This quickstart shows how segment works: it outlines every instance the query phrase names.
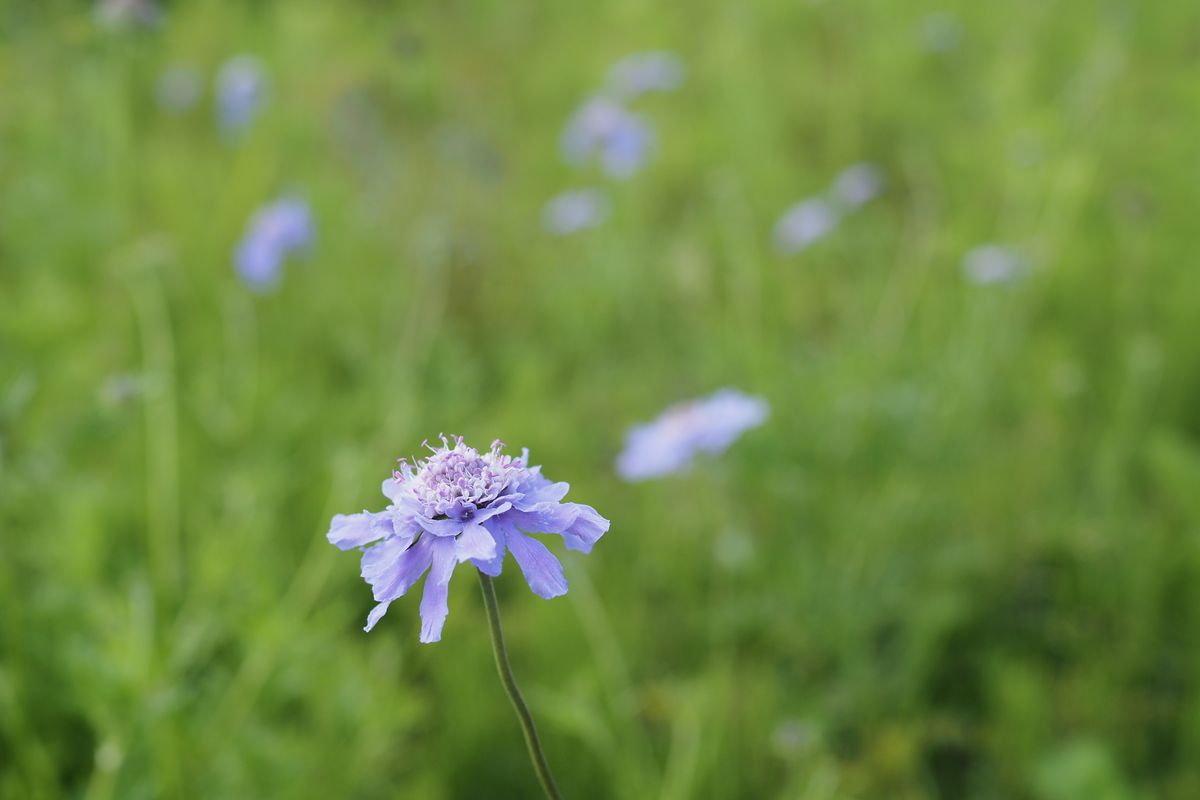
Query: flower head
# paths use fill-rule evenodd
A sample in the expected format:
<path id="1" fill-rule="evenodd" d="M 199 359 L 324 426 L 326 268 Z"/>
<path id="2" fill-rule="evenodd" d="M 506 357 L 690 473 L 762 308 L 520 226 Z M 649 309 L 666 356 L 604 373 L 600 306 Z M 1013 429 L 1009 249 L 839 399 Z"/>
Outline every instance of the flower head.
<path id="1" fill-rule="evenodd" d="M 838 225 L 840 218 L 838 211 L 823 199 L 814 197 L 790 207 L 777 222 L 773 231 L 774 244 L 779 251 L 789 255 L 802 251 L 830 233 Z"/>
<path id="2" fill-rule="evenodd" d="M 997 244 L 985 244 L 970 250 L 963 258 L 962 267 L 963 273 L 967 280 L 978 285 L 986 285 L 1011 283 L 1023 278 L 1029 271 L 1030 265 L 1023 255 L 1008 246 Z"/>
<path id="3" fill-rule="evenodd" d="M 626 101 L 631 100 L 645 93 L 657 91 L 673 91 L 683 84 L 685 73 L 685 69 L 682 59 L 675 54 L 667 51 L 653 51 L 629 55 L 616 62 L 609 71 L 606 87 L 607 93 Z"/>
<path id="4" fill-rule="evenodd" d="M 420 642 L 438 642 L 448 613 L 448 584 L 456 566 L 467 561 L 489 576 L 499 576 L 506 552 L 511 552 L 533 593 L 547 599 L 564 594 L 568 588 L 560 562 L 532 533 L 560 534 L 568 548 L 587 553 L 610 526 L 591 506 L 560 502 L 570 487 L 565 483 L 553 483 L 542 476 L 539 467 L 529 467 L 527 450 L 518 457 L 505 455 L 498 439 L 483 453 L 466 444 L 462 437 L 442 438 L 440 448 L 426 444 L 432 454 L 421 460 L 400 459 L 400 467 L 382 485 L 383 493 L 391 502 L 384 511 L 334 516 L 327 539 L 341 549 L 362 548 L 362 577 L 371 585 L 377 606 L 370 612 L 365 630 L 371 631 L 393 601 L 403 595 L 427 572 L 419 613 L 422 619 Z"/>
<path id="5" fill-rule="evenodd" d="M 831 189 L 832 198 L 839 207 L 848 210 L 857 209 L 876 197 L 884 190 L 884 177 L 877 167 L 868 163 L 859 163 L 846 168 L 836 177 Z"/>
<path id="6" fill-rule="evenodd" d="M 277 284 L 282 266 L 288 255 L 306 250 L 311 245 L 313 230 L 310 209 L 304 201 L 294 198 L 283 198 L 259 209 L 252 218 L 245 234 L 235 250 L 234 261 L 236 271 L 246 284 L 256 291 L 264 291 Z"/>
<path id="7" fill-rule="evenodd" d="M 614 101 L 600 96 L 588 101 L 578 109 L 568 122 L 561 139 L 561 146 L 564 157 L 569 163 L 580 166 L 597 159 L 605 171 L 612 177 L 625 178 L 634 174 L 643 164 L 655 139 L 651 130 L 643 118 Z"/>
<path id="8" fill-rule="evenodd" d="M 225 135 L 236 135 L 248 127 L 257 114 L 266 95 L 267 85 L 265 72 L 258 59 L 246 54 L 230 58 L 219 70 L 216 81 L 218 125 Z"/>
<path id="9" fill-rule="evenodd" d="M 571 234 L 599 225 L 608 215 L 610 207 L 607 197 L 598 189 L 578 189 L 559 194 L 546 203 L 542 215 L 542 223 L 545 230 L 554 235 L 563 236 Z"/>
<path id="10" fill-rule="evenodd" d="M 724 451 L 745 431 L 764 423 L 769 413 L 768 405 L 764 398 L 747 395 L 734 389 L 727 388 L 718 391 L 710 396 L 671 407 L 652 422 L 634 426 L 627 434 L 625 447 L 616 463 L 617 473 L 627 481 L 638 481 L 679 472 L 687 468 L 699 452 L 719 453 Z"/>

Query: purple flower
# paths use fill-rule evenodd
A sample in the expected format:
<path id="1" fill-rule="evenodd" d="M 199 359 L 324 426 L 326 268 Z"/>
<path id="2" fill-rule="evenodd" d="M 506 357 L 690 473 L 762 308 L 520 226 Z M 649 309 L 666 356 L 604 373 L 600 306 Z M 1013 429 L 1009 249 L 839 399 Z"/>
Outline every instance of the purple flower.
<path id="1" fill-rule="evenodd" d="M 962 270 L 967 280 L 978 285 L 987 285 L 1009 283 L 1022 279 L 1030 271 L 1030 265 L 1023 255 L 1010 247 L 998 244 L 985 244 L 971 250 L 963 257 Z"/>
<path id="2" fill-rule="evenodd" d="M 216 81 L 216 103 L 219 128 L 227 135 L 235 135 L 246 129 L 256 116 L 266 95 L 266 79 L 264 70 L 260 62 L 252 56 L 242 55 L 229 59 L 219 70 Z"/>
<path id="3" fill-rule="evenodd" d="M 544 208 L 542 214 L 542 226 L 551 234 L 562 236 L 571 234 L 601 224 L 609 214 L 610 205 L 606 196 L 599 189 L 580 189 L 562 193 L 551 199 Z"/>
<path id="4" fill-rule="evenodd" d="M 304 201 L 293 198 L 284 198 L 259 209 L 251 219 L 246 232 L 234 251 L 234 263 L 237 273 L 249 287 L 257 291 L 265 291 L 277 283 L 282 265 L 289 255 L 307 250 L 313 238 L 312 222 L 309 207 Z"/>
<path id="5" fill-rule="evenodd" d="M 831 190 L 832 198 L 839 207 L 845 210 L 853 210 L 859 208 L 879 195 L 884 187 L 884 179 L 879 169 L 870 163 L 859 163 L 846 168 L 836 177 Z"/>
<path id="6" fill-rule="evenodd" d="M 334 516 L 327 539 L 341 549 L 362 548 L 362 576 L 372 587 L 377 604 L 369 614 L 365 630 L 370 631 L 394 601 L 426 575 L 420 608 L 422 644 L 439 641 L 448 611 L 448 584 L 457 565 L 467 561 L 489 576 L 499 576 L 506 552 L 511 552 L 533 593 L 547 599 L 565 594 L 567 585 L 560 562 L 531 532 L 561 535 L 567 548 L 587 553 L 609 527 L 609 522 L 588 505 L 560 502 L 569 489 L 568 483 L 553 483 L 541 475 L 541 466 L 529 467 L 527 449 L 517 458 L 501 454 L 504 445 L 497 440 L 482 454 L 455 436 L 450 442 L 443 435 L 441 448 L 427 445 L 433 454 L 423 460 L 400 460 L 400 469 L 383 482 L 382 491 L 391 502 L 384 511 Z"/>
<path id="7" fill-rule="evenodd" d="M 764 423 L 769 413 L 768 405 L 764 398 L 747 395 L 735 389 L 725 388 L 707 397 L 674 406 L 649 423 L 636 425 L 627 432 L 625 447 L 615 463 L 618 474 L 627 481 L 638 481 L 679 472 L 687 468 L 699 452 L 719 453 L 724 451 L 745 431 Z"/>
<path id="8" fill-rule="evenodd" d="M 831 232 L 837 225 L 840 219 L 837 210 L 822 198 L 811 198 L 788 208 L 773 229 L 773 238 L 776 248 L 784 254 L 794 254 L 807 248 Z"/>
<path id="9" fill-rule="evenodd" d="M 618 178 L 628 178 L 642 166 L 654 141 L 653 133 L 645 121 L 613 100 L 597 97 L 586 102 L 570 119 L 562 135 L 561 146 L 564 158 L 578 167 L 597 159 L 609 175 Z"/>
<path id="10" fill-rule="evenodd" d="M 685 75 L 685 68 L 682 60 L 675 54 L 665 51 L 656 51 L 629 55 L 614 64 L 608 75 L 606 91 L 613 96 L 628 101 L 648 92 L 657 91 L 671 91 L 682 85 Z"/>

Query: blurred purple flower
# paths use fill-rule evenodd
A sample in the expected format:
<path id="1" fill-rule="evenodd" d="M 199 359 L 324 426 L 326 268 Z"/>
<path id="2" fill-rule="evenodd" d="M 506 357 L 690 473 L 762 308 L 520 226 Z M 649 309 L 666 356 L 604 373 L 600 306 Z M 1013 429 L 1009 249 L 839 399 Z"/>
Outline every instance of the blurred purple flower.
<path id="1" fill-rule="evenodd" d="M 564 192 L 552 198 L 545 206 L 542 213 L 542 223 L 545 230 L 554 235 L 564 236 L 601 224 L 607 217 L 610 211 L 610 204 L 607 197 L 598 189 L 590 188 Z"/>
<path id="2" fill-rule="evenodd" d="M 580 107 L 567 123 L 560 142 L 563 155 L 567 162 L 580 167 L 596 158 L 611 177 L 624 178 L 631 176 L 642 166 L 654 141 L 653 133 L 643 119 L 613 100 L 597 97 L 590 100 Z"/>
<path id="3" fill-rule="evenodd" d="M 384 511 L 334 516 L 327 539 L 342 550 L 363 549 L 361 576 L 371 585 L 377 605 L 369 614 L 365 630 L 370 631 L 394 602 L 428 572 L 419 609 L 422 622 L 420 642 L 439 642 L 448 612 L 448 584 L 457 565 L 467 561 L 489 576 L 500 575 L 506 551 L 511 552 L 533 593 L 548 599 L 564 594 L 568 589 L 561 564 L 542 542 L 526 534 L 536 532 L 561 535 L 567 548 L 587 553 L 609 527 L 609 522 L 588 505 L 561 502 L 570 485 L 551 482 L 540 474 L 541 467 L 529 467 L 527 449 L 518 459 L 502 454 L 503 444 L 497 440 L 482 454 L 456 436 L 449 442 L 443 435 L 441 448 L 426 444 L 433 454 L 423 460 L 400 460 L 400 469 L 382 483 L 383 493 L 391 502 Z"/>
<path id="4" fill-rule="evenodd" d="M 802 251 L 831 232 L 839 224 L 840 217 L 836 209 L 824 199 L 814 197 L 788 208 L 773 229 L 773 238 L 776 248 L 784 254 L 792 254 Z"/>
<path id="5" fill-rule="evenodd" d="M 859 163 L 846 168 L 836 177 L 831 190 L 832 199 L 842 210 L 852 210 L 857 209 L 876 197 L 882 192 L 885 182 L 882 174 L 876 166 L 868 163 Z"/>
<path id="6" fill-rule="evenodd" d="M 94 7 L 95 18 L 102 26 L 113 27 L 131 26 L 152 27 L 162 22 L 163 13 L 158 4 L 152 0 L 98 0 Z"/>
<path id="7" fill-rule="evenodd" d="M 216 102 L 219 128 L 227 135 L 235 135 L 246 129 L 253 121 L 266 97 L 267 84 L 265 71 L 260 61 L 252 56 L 241 55 L 228 59 L 219 70 L 216 81 Z"/>
<path id="8" fill-rule="evenodd" d="M 284 198 L 259 209 L 250 220 L 247 230 L 234 252 L 234 262 L 237 273 L 250 288 L 256 291 L 266 291 L 277 283 L 282 265 L 289 255 L 304 251 L 312 244 L 313 230 L 310 209 L 304 201 L 294 198 Z"/>
<path id="9" fill-rule="evenodd" d="M 685 68 L 682 59 L 674 53 L 663 51 L 656 51 L 629 55 L 616 62 L 609 71 L 606 86 L 606 93 L 623 101 L 629 101 L 643 94 L 654 91 L 671 91 L 682 85 L 685 77 Z"/>
<path id="10" fill-rule="evenodd" d="M 687 468 L 698 453 L 719 453 L 724 451 L 745 431 L 760 425 L 768 418 L 769 406 L 764 398 L 744 394 L 736 389 L 724 388 L 707 397 L 671 407 L 652 422 L 636 425 L 628 431 L 624 448 L 616 463 L 618 475 L 628 481 L 638 481 L 679 472 Z"/>
<path id="11" fill-rule="evenodd" d="M 1030 264 L 1019 252 L 1008 246 L 996 244 L 985 244 L 972 249 L 963 258 L 962 268 L 964 276 L 968 281 L 980 285 L 988 285 L 1010 283 L 1025 277 L 1030 268 Z"/>
<path id="12" fill-rule="evenodd" d="M 176 65 L 166 69 L 160 76 L 156 86 L 156 99 L 161 108 L 172 113 L 183 113 L 194 107 L 198 101 L 202 92 L 202 78 L 194 68 Z"/>

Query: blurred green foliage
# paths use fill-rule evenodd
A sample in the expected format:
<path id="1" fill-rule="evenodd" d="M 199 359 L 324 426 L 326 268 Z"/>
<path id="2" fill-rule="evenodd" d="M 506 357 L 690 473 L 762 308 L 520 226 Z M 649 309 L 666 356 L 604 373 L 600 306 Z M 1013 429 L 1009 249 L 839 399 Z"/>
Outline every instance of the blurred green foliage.
<path id="1" fill-rule="evenodd" d="M 591 557 L 566 559 L 572 593 L 545 603 L 510 573 L 498 582 L 513 655 L 565 794 L 578 798 L 1197 798 L 1200 790 L 1200 274 L 1192 262 L 1200 183 L 1200 6 L 1183 0 L 898 3 L 885 0 L 544 3 L 174 3 L 157 29 L 106 30 L 83 2 L 0 4 L 0 795 L 5 798 L 532 797 L 537 788 L 492 665 L 476 585 L 460 573 L 443 642 L 417 645 L 416 597 L 400 601 L 371 636 L 360 631 L 371 600 L 353 558 L 323 540 L 332 513 L 380 506 L 377 487 L 395 460 L 441 429 L 521 447 L 614 523 Z M 679 52 L 690 72 L 682 91 L 644 99 L 661 144 L 646 171 L 610 186 L 614 217 L 594 231 L 556 240 L 539 230 L 540 207 L 557 191 L 604 178 L 570 171 L 556 154 L 560 126 L 618 56 L 659 47 Z M 725 455 L 682 477 L 626 486 L 610 468 L 625 428 L 675 401 L 730 384 L 768 397 L 774 416 Z M 279 292 L 258 298 L 235 279 L 229 256 L 255 207 L 289 190 L 311 201 L 318 233 L 310 259 L 288 265 Z M 790 259 L 770 250 L 770 229 L 780 211 L 862 159 L 881 165 L 889 190 L 818 245 Z M 242 142 L 222 141 L 213 124 L 211 77 L 226 58 L 245 51 L 263 59 L 272 87 L 262 115 Z M 992 239 L 1023 248 L 1037 268 L 1016 285 L 972 286 L 959 272 L 963 252 Z M 153 99 L 159 74 L 182 63 L 206 77 L 200 107 L 170 116 Z"/>

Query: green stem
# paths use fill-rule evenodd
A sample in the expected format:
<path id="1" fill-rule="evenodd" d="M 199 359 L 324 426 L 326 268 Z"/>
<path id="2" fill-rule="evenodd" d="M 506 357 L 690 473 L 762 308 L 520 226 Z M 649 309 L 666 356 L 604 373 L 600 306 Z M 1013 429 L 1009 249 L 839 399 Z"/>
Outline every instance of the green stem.
<path id="1" fill-rule="evenodd" d="M 546 796 L 552 800 L 562 800 L 540 744 L 533 719 L 517 685 L 509 663 L 500 619 L 498 603 L 492 578 L 477 569 L 489 622 L 491 637 L 497 669 L 502 683 L 520 722 L 532 764 Z"/>

